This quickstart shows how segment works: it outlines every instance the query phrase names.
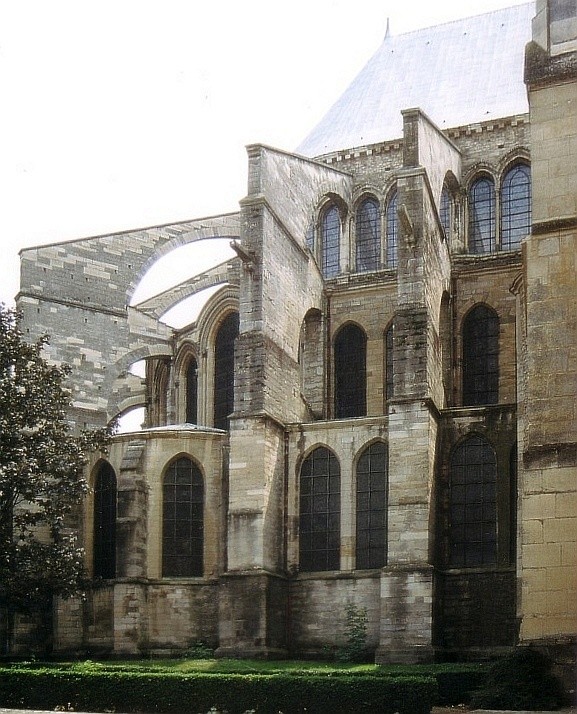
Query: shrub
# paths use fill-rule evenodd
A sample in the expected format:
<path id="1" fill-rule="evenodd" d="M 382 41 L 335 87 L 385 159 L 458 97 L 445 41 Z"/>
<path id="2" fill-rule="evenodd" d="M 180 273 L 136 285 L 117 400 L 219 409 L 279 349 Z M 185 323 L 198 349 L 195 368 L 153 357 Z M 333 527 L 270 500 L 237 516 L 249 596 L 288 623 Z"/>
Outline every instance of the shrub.
<path id="1" fill-rule="evenodd" d="M 338 649 L 336 656 L 337 660 L 344 662 L 361 662 L 365 660 L 367 656 L 367 648 L 366 644 L 367 636 L 367 622 L 368 624 L 367 609 L 364 607 L 358 607 L 352 603 L 346 605 L 346 644 Z"/>
<path id="2" fill-rule="evenodd" d="M 471 702 L 474 707 L 489 709 L 506 709 L 515 711 L 556 710 L 562 704 L 562 690 L 560 684 L 551 673 L 551 661 L 544 655 L 530 646 L 517 649 L 509 655 L 494 663 L 488 673 L 485 685 L 473 695 Z"/>
<path id="3" fill-rule="evenodd" d="M 0 676 L 0 706 L 5 707 L 95 711 L 117 709 L 127 712 L 144 712 L 170 714 L 174 712 L 204 712 L 212 710 L 237 714 L 253 709 L 260 714 L 299 714 L 305 711 L 321 714 L 332 714 L 336 712 L 378 711 L 382 714 L 428 714 L 435 701 L 437 684 L 432 677 L 384 677 L 352 675 L 345 677 L 326 675 L 296 676 L 289 674 L 184 674 L 149 672 L 98 671 L 87 666 L 83 672 L 57 669 L 25 669 L 14 667 L 2 670 Z"/>

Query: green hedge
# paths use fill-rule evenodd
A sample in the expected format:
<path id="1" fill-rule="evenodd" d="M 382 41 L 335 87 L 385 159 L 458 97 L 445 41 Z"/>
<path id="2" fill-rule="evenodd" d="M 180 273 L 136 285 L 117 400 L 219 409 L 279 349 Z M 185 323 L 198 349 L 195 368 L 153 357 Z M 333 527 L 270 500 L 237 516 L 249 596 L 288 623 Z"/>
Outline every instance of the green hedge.
<path id="1" fill-rule="evenodd" d="M 473 694 L 485 684 L 490 665 L 484 663 L 444 663 L 425 665 L 394 665 L 376 666 L 361 673 L 352 669 L 333 669 L 329 670 L 315 669 L 296 669 L 291 671 L 292 676 L 306 677 L 315 676 L 348 677 L 360 676 L 365 677 L 419 677 L 434 678 L 437 683 L 437 692 L 436 705 L 451 706 L 469 703 Z"/>
<path id="2" fill-rule="evenodd" d="M 327 675 L 296 676 L 292 674 L 188 674 L 141 672 L 78 672 L 54 669 L 26 669 L 14 667 L 0 670 L 0 706 L 36 709 L 70 708 L 79 711 L 107 711 L 162 713 L 183 712 L 202 714 L 213 708 L 231 714 L 241 714 L 250 709 L 262 714 L 296 714 L 305 711 L 316 714 L 333 714 L 337 712 L 377 711 L 381 714 L 429 714 L 437 698 L 436 679 L 428 677 L 384 676 L 380 677 L 352 675 L 346 677 Z"/>

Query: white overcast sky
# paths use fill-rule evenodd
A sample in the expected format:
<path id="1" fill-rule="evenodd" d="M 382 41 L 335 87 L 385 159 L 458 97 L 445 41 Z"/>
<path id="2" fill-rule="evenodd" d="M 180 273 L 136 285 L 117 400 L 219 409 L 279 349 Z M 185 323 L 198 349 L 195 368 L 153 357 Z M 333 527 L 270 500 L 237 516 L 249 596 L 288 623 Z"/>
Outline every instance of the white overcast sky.
<path id="1" fill-rule="evenodd" d="M 18 251 L 24 247 L 234 211 L 246 191 L 246 145 L 257 141 L 291 151 L 307 135 L 383 41 L 388 17 L 393 35 L 517 4 L 516 0 L 285 0 L 1 0 L 0 15 L 0 300 L 11 305 L 18 288 Z"/>

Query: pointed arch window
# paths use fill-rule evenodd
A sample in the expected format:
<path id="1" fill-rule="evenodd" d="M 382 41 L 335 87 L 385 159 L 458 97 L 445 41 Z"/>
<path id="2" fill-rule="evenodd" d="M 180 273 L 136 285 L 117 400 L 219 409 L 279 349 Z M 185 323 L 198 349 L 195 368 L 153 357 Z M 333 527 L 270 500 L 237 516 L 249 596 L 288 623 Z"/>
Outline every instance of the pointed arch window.
<path id="1" fill-rule="evenodd" d="M 473 435 L 464 440 L 452 453 L 450 467 L 449 557 L 450 567 L 477 567 L 496 564 L 497 555 L 496 456 L 492 447 L 481 435 Z"/>
<path id="2" fill-rule="evenodd" d="M 321 257 L 322 273 L 325 278 L 330 278 L 335 276 L 339 273 L 340 257 L 340 246 L 341 228 L 339 211 L 336 205 L 332 204 L 326 209 L 323 215 L 321 226 Z"/>
<path id="3" fill-rule="evenodd" d="M 365 416 L 366 410 L 366 335 L 360 327 L 349 323 L 339 331 L 335 339 L 334 350 L 335 417 L 340 418 Z"/>
<path id="4" fill-rule="evenodd" d="M 192 424 L 196 424 L 198 420 L 198 365 L 195 358 L 191 357 L 187 365 L 186 374 L 186 422 Z"/>
<path id="5" fill-rule="evenodd" d="M 386 260 L 388 269 L 397 267 L 398 257 L 398 228 L 397 205 L 397 191 L 394 190 L 389 199 L 386 212 Z"/>
<path id="6" fill-rule="evenodd" d="M 519 164 L 509 170 L 504 177 L 501 189 L 501 250 L 513 250 L 517 248 L 522 240 L 529 234 L 531 223 L 531 186 L 530 167 L 524 164 Z"/>
<path id="7" fill-rule="evenodd" d="M 95 477 L 94 490 L 93 573 L 94 577 L 110 579 L 116 577 L 116 527 L 117 505 L 117 482 L 115 472 L 111 465 L 107 462 L 101 462 Z"/>
<path id="8" fill-rule="evenodd" d="M 387 508 L 388 486 L 388 456 L 386 444 L 377 441 L 365 449 L 358 461 L 356 473 L 356 569 L 379 568 L 385 566 L 387 561 Z"/>
<path id="9" fill-rule="evenodd" d="M 495 188 L 493 180 L 489 177 L 484 176 L 475 180 L 471 186 L 469 193 L 469 251 L 475 254 L 492 253 L 495 249 Z"/>
<path id="10" fill-rule="evenodd" d="M 180 457 L 169 466 L 163 481 L 163 521 L 162 572 L 163 577 L 182 577 L 203 576 L 204 517 L 204 487 L 202 475 L 197 465 L 188 457 Z"/>
<path id="11" fill-rule="evenodd" d="M 363 272 L 377 270 L 380 266 L 381 234 L 379 205 L 376 199 L 372 198 L 367 198 L 359 205 L 356 216 L 356 267 L 358 272 Z"/>
<path id="12" fill-rule="evenodd" d="M 340 468 L 338 460 L 331 450 L 324 447 L 317 447 L 303 462 L 300 472 L 299 544 L 299 558 L 300 570 L 304 572 L 338 570 L 340 566 Z"/>
<path id="13" fill-rule="evenodd" d="M 218 330 L 215 341 L 214 403 L 214 427 L 225 430 L 229 428 L 229 415 L 233 412 L 234 406 L 234 351 L 235 341 L 239 333 L 239 314 L 235 312 L 229 314 L 223 321 Z"/>
<path id="14" fill-rule="evenodd" d="M 463 406 L 477 406 L 497 403 L 499 387 L 499 334 L 500 328 L 498 315 L 486 305 L 477 305 L 467 315 L 464 320 L 462 332 L 463 348 Z"/>
<path id="15" fill-rule="evenodd" d="M 451 236 L 452 216 L 452 201 L 450 193 L 446 186 L 442 188 L 440 204 L 439 216 L 446 240 L 450 240 Z"/>

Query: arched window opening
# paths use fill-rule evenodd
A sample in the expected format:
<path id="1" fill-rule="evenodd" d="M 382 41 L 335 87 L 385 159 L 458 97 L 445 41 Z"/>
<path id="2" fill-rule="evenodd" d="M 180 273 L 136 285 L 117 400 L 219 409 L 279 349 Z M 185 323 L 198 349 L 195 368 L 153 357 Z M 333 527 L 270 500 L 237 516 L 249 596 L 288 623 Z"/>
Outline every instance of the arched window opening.
<path id="1" fill-rule="evenodd" d="M 497 403 L 499 388 L 499 319 L 496 313 L 490 308 L 484 305 L 478 305 L 469 312 L 463 323 L 462 337 L 463 343 L 463 406 L 477 406 Z"/>
<path id="2" fill-rule="evenodd" d="M 340 469 L 338 460 L 332 452 L 324 447 L 317 447 L 303 462 L 300 473 L 299 548 L 299 563 L 301 572 L 338 570 L 340 566 Z"/>
<path id="3" fill-rule="evenodd" d="M 239 332 L 239 317 L 237 312 L 228 315 L 219 327 L 216 337 L 215 344 L 214 402 L 214 428 L 229 429 L 229 415 L 233 412 L 234 406 L 234 351 L 235 341 Z"/>
<path id="4" fill-rule="evenodd" d="M 393 268 L 397 267 L 398 255 L 398 229 L 397 206 L 397 191 L 395 190 L 392 194 L 388 202 L 386 214 L 386 248 L 387 268 Z"/>
<path id="5" fill-rule="evenodd" d="M 186 422 L 192 424 L 196 424 L 198 420 L 198 365 L 195 358 L 191 357 L 187 365 L 186 374 Z"/>
<path id="6" fill-rule="evenodd" d="M 165 475 L 163 483 L 163 533 L 162 556 L 162 577 L 182 577 L 203 576 L 204 519 L 204 488 L 202 475 L 197 465 L 187 457 L 180 457 L 170 465 Z"/>
<path id="7" fill-rule="evenodd" d="M 350 324 L 342 328 L 335 337 L 334 353 L 335 417 L 340 418 L 366 416 L 366 336 L 363 330 L 356 325 Z"/>
<path id="8" fill-rule="evenodd" d="M 116 577 L 116 526 L 117 504 L 117 482 L 114 470 L 108 462 L 101 462 L 95 477 L 94 492 L 93 571 L 94 577 L 110 579 Z"/>
<path id="9" fill-rule="evenodd" d="M 447 187 L 443 187 L 441 194 L 440 206 L 439 211 L 439 216 L 446 240 L 448 241 L 451 239 L 452 215 L 452 201 L 450 193 Z"/>
<path id="10" fill-rule="evenodd" d="M 368 198 L 361 203 L 356 214 L 356 269 L 360 272 L 370 271 L 379 269 L 380 265 L 380 252 L 381 236 L 379 203 L 373 198 Z"/>
<path id="11" fill-rule="evenodd" d="M 517 248 L 522 240 L 529 234 L 531 223 L 531 186 L 530 167 L 520 163 L 507 172 L 503 180 L 501 191 L 501 249 L 506 250 L 513 250 Z"/>
<path id="12" fill-rule="evenodd" d="M 475 435 L 469 437 L 458 446 L 452 454 L 450 468 L 449 558 L 451 567 L 476 567 L 496 564 L 497 555 L 496 464 L 495 454 L 490 444 L 481 436 Z"/>
<path id="13" fill-rule="evenodd" d="M 299 348 L 300 378 L 301 394 L 304 399 L 311 418 L 320 418 L 325 412 L 325 393 L 324 386 L 325 360 L 324 323 L 320 311 L 316 309 L 311 309 L 307 313 L 301 326 Z"/>
<path id="14" fill-rule="evenodd" d="M 162 426 L 167 424 L 168 415 L 167 412 L 170 374 L 170 364 L 167 359 L 162 358 L 154 361 L 150 361 L 153 370 L 152 385 L 152 398 L 149 406 L 148 417 L 149 426 Z"/>
<path id="15" fill-rule="evenodd" d="M 321 257 L 322 273 L 325 278 L 330 278 L 335 276 L 339 273 L 340 255 L 340 237 L 341 229 L 339 212 L 337 206 L 333 204 L 324 212 L 321 228 L 321 245 L 322 253 Z"/>
<path id="16" fill-rule="evenodd" d="M 487 177 L 483 177 L 474 181 L 469 192 L 469 251 L 474 254 L 492 253 L 495 249 L 495 230 L 496 226 L 495 215 L 495 192 L 493 179 Z"/>
<path id="17" fill-rule="evenodd" d="M 394 325 L 392 322 L 385 333 L 385 397 L 387 401 L 394 396 Z"/>
<path id="18" fill-rule="evenodd" d="M 356 472 L 356 569 L 379 568 L 385 566 L 387 561 L 387 518 L 388 476 L 388 457 L 387 448 L 384 443 L 376 442 L 365 449 L 358 462 Z"/>

